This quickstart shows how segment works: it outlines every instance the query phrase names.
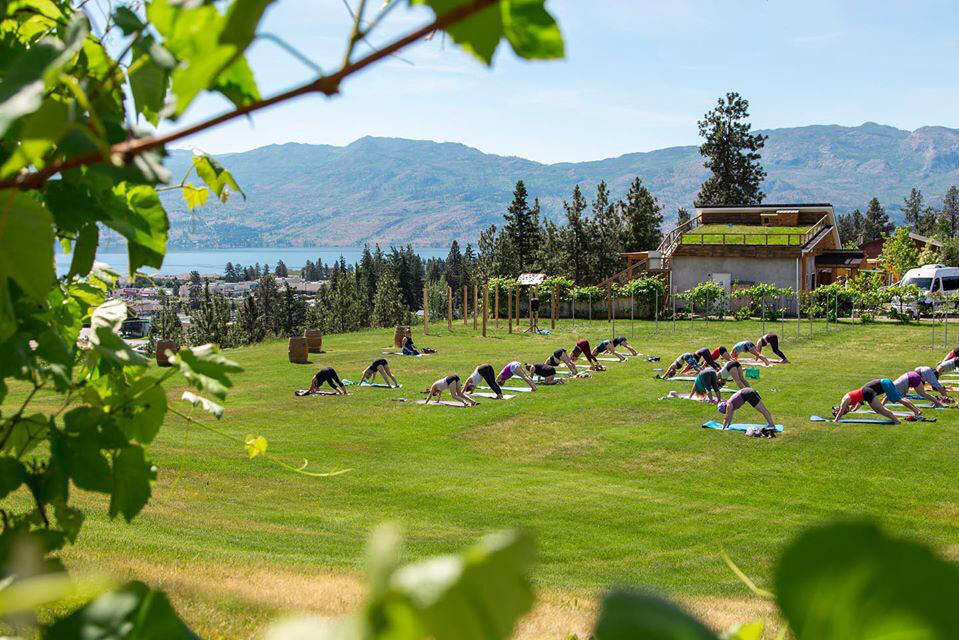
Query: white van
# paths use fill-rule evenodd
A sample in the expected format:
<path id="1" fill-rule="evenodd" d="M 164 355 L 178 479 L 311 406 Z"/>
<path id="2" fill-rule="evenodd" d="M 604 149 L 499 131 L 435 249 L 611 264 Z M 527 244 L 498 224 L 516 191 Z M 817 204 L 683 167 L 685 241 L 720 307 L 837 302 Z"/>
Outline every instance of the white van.
<path id="1" fill-rule="evenodd" d="M 909 311 L 913 316 L 918 317 L 920 312 L 920 307 L 927 307 L 933 303 L 932 294 L 937 293 L 948 295 L 959 293 L 959 267 L 950 267 L 940 264 L 924 265 L 924 266 L 907 271 L 899 284 L 906 285 L 914 285 L 927 294 L 920 300 L 918 306 L 914 300 L 902 305 L 903 311 Z M 899 307 L 899 300 L 893 300 L 894 306 Z"/>

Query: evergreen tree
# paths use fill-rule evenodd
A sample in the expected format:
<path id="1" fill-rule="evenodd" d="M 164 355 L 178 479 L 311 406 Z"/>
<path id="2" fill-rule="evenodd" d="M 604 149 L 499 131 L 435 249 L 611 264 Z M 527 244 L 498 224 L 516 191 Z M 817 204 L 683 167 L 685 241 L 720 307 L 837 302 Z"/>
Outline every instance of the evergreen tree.
<path id="1" fill-rule="evenodd" d="M 760 189 L 766 174 L 761 165 L 759 151 L 764 147 L 766 136 L 751 133 L 751 125 L 748 121 L 748 101 L 735 92 L 730 92 L 718 99 L 716 107 L 705 114 L 704 119 L 698 122 L 700 135 L 705 140 L 700 149 L 700 153 L 705 159 L 704 165 L 712 173 L 703 184 L 697 197 L 697 205 L 760 204 L 765 195 Z"/>
<path id="2" fill-rule="evenodd" d="M 959 189 L 954 185 L 947 190 L 944 198 L 941 216 L 948 224 L 948 233 L 950 238 L 956 237 L 957 231 L 957 225 L 959 225 Z"/>
<path id="3" fill-rule="evenodd" d="M 265 338 L 266 328 L 262 314 L 253 295 L 247 295 L 237 310 L 233 328 L 235 344 L 247 345 L 260 342 Z"/>
<path id="4" fill-rule="evenodd" d="M 611 276 L 620 270 L 622 261 L 620 254 L 622 250 L 622 224 L 619 207 L 615 204 L 610 202 L 610 194 L 605 181 L 601 181 L 597 186 L 597 192 L 592 205 L 592 218 L 596 228 L 596 243 L 595 263 L 597 277 L 603 279 Z"/>
<path id="5" fill-rule="evenodd" d="M 891 233 L 894 227 L 890 220 L 888 215 L 879 202 L 877 198 L 872 198 L 869 203 L 862 225 L 862 235 L 864 243 L 879 239 Z"/>
<path id="6" fill-rule="evenodd" d="M 264 330 L 268 333 L 274 335 L 281 335 L 279 315 L 279 293 L 275 278 L 271 275 L 267 274 L 260 277 L 257 288 L 255 289 L 254 294 L 258 308 L 263 319 Z"/>
<path id="7" fill-rule="evenodd" d="M 154 354 L 157 340 L 172 340 L 178 345 L 183 345 L 182 324 L 176 311 L 175 305 L 171 304 L 169 297 L 161 290 L 159 297 L 160 309 L 153 315 L 148 334 L 148 352 Z"/>
<path id="8" fill-rule="evenodd" d="M 280 336 L 290 337 L 301 335 L 304 327 L 306 312 L 306 304 L 286 282 L 284 289 L 279 301 L 279 307 L 278 311 Z"/>
<path id="9" fill-rule="evenodd" d="M 865 223 L 865 218 L 857 207 L 852 213 L 851 216 L 852 228 L 854 232 L 854 246 L 859 246 L 864 243 Z"/>
<path id="10" fill-rule="evenodd" d="M 209 343 L 214 343 L 223 347 L 233 346 L 230 342 L 229 324 L 231 319 L 230 305 L 220 293 L 211 294 L 208 282 L 204 285 L 202 297 L 198 306 L 191 311 L 189 334 L 191 344 L 195 345 Z"/>
<path id="11" fill-rule="evenodd" d="M 657 249 L 662 239 L 662 228 L 663 217 L 661 213 L 662 207 L 637 176 L 631 184 L 623 206 L 624 232 L 622 245 L 624 251 L 631 252 Z"/>
<path id="12" fill-rule="evenodd" d="M 684 207 L 682 207 L 677 210 L 677 226 L 685 224 L 691 220 L 691 215 L 689 211 Z"/>
<path id="13" fill-rule="evenodd" d="M 466 274 L 466 281 L 471 284 L 477 282 L 477 275 L 476 270 L 478 259 L 470 243 L 467 243 L 463 255 L 463 261 Z"/>
<path id="14" fill-rule="evenodd" d="M 919 221 L 918 228 L 918 233 L 927 236 L 932 236 L 936 231 L 937 223 L 940 218 L 940 212 L 935 208 L 930 206 L 925 209 Z"/>
<path id="15" fill-rule="evenodd" d="M 551 276 L 564 275 L 567 271 L 564 261 L 563 231 L 553 222 L 547 219 L 543 223 L 541 233 L 541 239 L 538 256 L 538 261 L 543 272 Z"/>
<path id="16" fill-rule="evenodd" d="M 288 269 L 284 262 L 280 259 L 277 264 L 274 272 L 276 277 L 286 278 L 289 276 Z"/>
<path id="17" fill-rule="evenodd" d="M 494 276 L 499 275 L 495 270 L 497 235 L 497 228 L 494 224 L 481 231 L 478 241 L 477 270 L 478 276 L 483 282 Z"/>
<path id="18" fill-rule="evenodd" d="M 516 182 L 513 199 L 504 216 L 506 223 L 504 229 L 505 234 L 509 237 L 511 246 L 515 249 L 516 269 L 520 272 L 526 272 L 536 247 L 538 228 L 537 215 L 530 208 L 527 201 L 528 194 L 524 182 L 520 180 Z"/>
<path id="19" fill-rule="evenodd" d="M 840 237 L 840 241 L 844 247 L 854 247 L 858 246 L 858 233 L 851 214 L 839 214 L 836 218 L 836 223 L 837 231 Z"/>
<path id="20" fill-rule="evenodd" d="M 923 197 L 921 191 L 913 187 L 909 196 L 904 199 L 904 204 L 902 208 L 907 225 L 912 231 L 919 232 L 920 223 L 923 212 Z"/>
<path id="21" fill-rule="evenodd" d="M 567 223 L 564 229 L 563 255 L 567 271 L 565 275 L 572 278 L 577 285 L 583 285 L 587 276 L 588 264 L 587 252 L 589 248 L 588 221 L 582 214 L 587 209 L 587 204 L 578 185 L 576 185 L 570 202 L 564 201 L 563 205 L 566 215 Z"/>
<path id="22" fill-rule="evenodd" d="M 409 314 L 406 306 L 403 302 L 399 286 L 396 279 L 391 273 L 387 272 L 379 279 L 375 293 L 372 314 L 372 326 L 377 327 L 388 327 L 406 323 Z"/>
<path id="23" fill-rule="evenodd" d="M 466 273 L 462 254 L 457 240 L 453 240 L 446 261 L 447 268 L 446 273 L 446 277 L 450 287 L 456 292 L 460 290 L 466 282 Z"/>
<path id="24" fill-rule="evenodd" d="M 225 268 L 224 273 L 224 281 L 233 283 L 238 281 L 238 277 L 234 265 L 228 261 Z"/>

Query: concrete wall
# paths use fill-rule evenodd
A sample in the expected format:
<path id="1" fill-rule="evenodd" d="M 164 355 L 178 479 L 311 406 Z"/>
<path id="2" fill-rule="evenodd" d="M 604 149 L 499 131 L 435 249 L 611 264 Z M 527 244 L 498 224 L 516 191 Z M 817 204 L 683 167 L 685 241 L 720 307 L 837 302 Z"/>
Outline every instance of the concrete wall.
<path id="1" fill-rule="evenodd" d="M 693 288 L 698 284 L 707 280 L 710 273 L 731 273 L 733 283 L 741 282 L 764 283 L 795 290 L 797 283 L 797 260 L 793 258 L 771 259 L 757 259 L 737 257 L 716 258 L 693 256 L 673 256 L 672 261 L 672 287 L 674 292 L 681 292 Z M 790 311 L 794 311 L 794 301 L 787 305 Z M 682 307 L 684 303 L 677 301 L 677 307 Z M 734 304 L 732 310 L 734 312 L 739 305 Z"/>

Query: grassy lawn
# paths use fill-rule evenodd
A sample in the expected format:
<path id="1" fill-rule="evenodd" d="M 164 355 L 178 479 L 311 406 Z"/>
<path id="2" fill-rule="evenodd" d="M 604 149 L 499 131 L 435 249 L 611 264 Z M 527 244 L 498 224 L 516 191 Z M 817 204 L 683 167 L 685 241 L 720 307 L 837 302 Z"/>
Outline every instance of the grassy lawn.
<path id="1" fill-rule="evenodd" d="M 457 325 L 451 335 L 444 326 L 416 342 L 439 349 L 439 354 L 417 358 L 389 357 L 403 390 L 360 389 L 348 397 L 293 397 L 319 366 L 334 365 L 342 377 L 352 379 L 391 342 L 391 329 L 324 337 L 325 354 L 312 356 L 313 365 L 288 364 L 285 341 L 227 352 L 247 370 L 238 375 L 219 428 L 241 438 L 249 433 L 267 436 L 271 452 L 294 464 L 308 458 L 311 470 L 353 469 L 345 475 L 321 480 L 292 473 L 261 459 L 249 460 L 236 444 L 170 417 L 150 453 L 159 470 L 152 501 L 130 526 L 107 520 L 105 497 L 81 495 L 89 516 L 78 542 L 64 556 L 73 569 L 138 576 L 169 589 L 179 609 L 204 637 L 249 637 L 258 626 L 285 611 L 339 612 L 352 608 L 360 597 L 364 539 L 376 524 L 394 520 L 405 529 L 410 559 L 459 549 L 484 533 L 504 527 L 523 526 L 535 534 L 540 555 L 534 577 L 544 596 L 539 620 L 524 627 L 524 637 L 562 638 L 587 626 L 595 593 L 611 583 L 642 584 L 678 597 L 716 621 L 745 620 L 762 609 L 720 559 L 723 548 L 761 585 L 768 585 L 779 548 L 799 529 L 835 517 L 870 517 L 953 555 L 959 534 L 959 485 L 952 482 L 959 439 L 959 411 L 937 411 L 937 424 L 886 426 L 809 423 L 810 414 L 826 415 L 844 392 L 878 376 L 896 376 L 908 368 L 937 362 L 947 349 L 930 350 L 929 328 L 843 325 L 827 334 L 822 323 L 796 337 L 796 322 L 787 323 L 782 348 L 795 363 L 764 369 L 754 385 L 786 432 L 773 441 L 701 429 L 699 424 L 720 414 L 704 404 L 657 398 L 688 385 L 653 380 L 655 365 L 637 357 L 583 380 L 502 401 L 486 400 L 473 409 L 422 406 L 392 401 L 400 397 L 415 400 L 429 383 L 452 372 L 465 378 L 477 363 L 491 362 L 497 369 L 509 360 L 542 361 L 558 346 L 571 348 L 575 337 L 588 337 L 594 344 L 613 331 L 606 322 L 563 322 L 554 336 L 504 335 L 483 339 Z M 700 347 L 759 339 L 759 322 L 637 323 L 632 343 L 642 352 L 668 359 Z M 746 406 L 736 419 L 753 423 L 759 416 Z M 616 331 L 630 336 L 630 322 L 618 321 Z"/>
<path id="2" fill-rule="evenodd" d="M 763 245 L 767 244 L 766 234 L 768 234 L 768 245 L 788 245 L 799 246 L 802 242 L 798 236 L 789 234 L 802 234 L 808 231 L 809 227 L 770 227 L 747 225 L 709 224 L 694 228 L 682 238 L 684 244 L 734 244 Z M 750 236 L 737 236 L 729 234 L 763 234 Z"/>

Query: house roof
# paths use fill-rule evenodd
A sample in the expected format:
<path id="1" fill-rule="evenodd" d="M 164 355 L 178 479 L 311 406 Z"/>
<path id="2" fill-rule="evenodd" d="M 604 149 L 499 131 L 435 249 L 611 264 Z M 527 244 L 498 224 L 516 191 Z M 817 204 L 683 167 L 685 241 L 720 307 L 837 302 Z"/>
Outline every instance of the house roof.
<path id="1" fill-rule="evenodd" d="M 838 250 L 828 250 L 815 257 L 815 263 L 817 267 L 825 266 L 844 267 L 857 267 L 861 265 L 865 257 L 864 251 L 859 250 L 842 249 Z"/>
<path id="2" fill-rule="evenodd" d="M 698 209 L 721 209 L 725 208 L 730 209 L 780 209 L 815 208 L 832 207 L 832 203 L 764 203 L 757 205 L 734 204 L 716 205 L 703 205 L 695 207 Z"/>

